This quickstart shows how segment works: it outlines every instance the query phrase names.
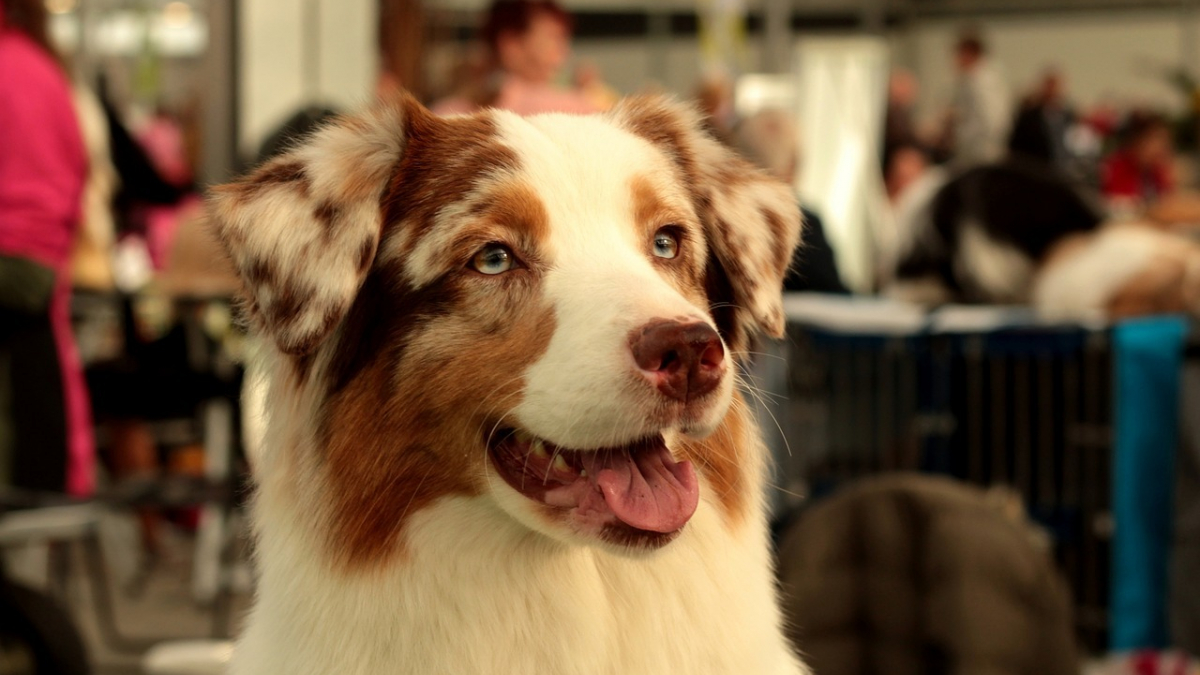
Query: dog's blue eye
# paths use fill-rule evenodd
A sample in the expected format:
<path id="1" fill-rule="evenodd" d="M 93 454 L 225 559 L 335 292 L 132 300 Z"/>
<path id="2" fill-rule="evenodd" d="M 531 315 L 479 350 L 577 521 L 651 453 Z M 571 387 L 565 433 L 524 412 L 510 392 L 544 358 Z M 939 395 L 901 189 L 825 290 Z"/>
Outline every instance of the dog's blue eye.
<path id="1" fill-rule="evenodd" d="M 679 238 L 675 233 L 666 228 L 662 228 L 655 234 L 653 246 L 655 256 L 666 259 L 673 259 L 678 255 L 679 249 Z"/>
<path id="2" fill-rule="evenodd" d="M 504 273 L 516 267 L 516 258 L 507 247 L 499 244 L 489 244 L 482 249 L 473 257 L 471 265 L 478 272 L 489 275 L 494 275 Z"/>

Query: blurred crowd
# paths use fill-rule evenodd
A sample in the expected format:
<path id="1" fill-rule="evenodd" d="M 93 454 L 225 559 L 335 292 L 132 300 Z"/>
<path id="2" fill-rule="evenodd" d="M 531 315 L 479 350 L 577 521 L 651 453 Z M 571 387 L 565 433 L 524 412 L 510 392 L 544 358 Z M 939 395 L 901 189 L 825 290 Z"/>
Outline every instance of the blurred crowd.
<path id="1" fill-rule="evenodd" d="M 196 143 L 188 113 L 142 101 L 140 107 L 120 103 L 104 84 L 73 82 L 66 63 L 49 39 L 42 0 L 0 0 L 0 318 L 0 474 L 0 484 L 86 496 L 95 489 L 96 423 L 104 427 L 105 465 L 112 476 L 127 481 L 155 478 L 166 462 L 146 421 L 187 413 L 212 388 L 189 367 L 183 329 L 169 320 L 148 320 L 141 303 L 148 288 L 173 297 L 226 297 L 234 289 L 214 244 L 205 235 L 193 172 Z M 879 177 L 880 197 L 896 220 L 909 218 L 952 178 L 975 167 L 1014 161 L 1041 166 L 1067 184 L 1102 195 L 1108 213 L 1141 218 L 1165 227 L 1200 222 L 1200 200 L 1191 196 L 1191 171 L 1174 144 L 1179 129 L 1162 112 L 1105 105 L 1082 111 L 1071 103 L 1068 74 L 1050 67 L 1019 101 L 990 55 L 984 34 L 967 29 L 949 54 L 958 72 L 952 98 L 923 120 L 918 115 L 921 84 L 912 72 L 896 68 L 888 81 Z M 608 110 L 622 95 L 607 84 L 595 63 L 571 63 L 572 16 L 554 0 L 497 0 L 481 20 L 476 39 L 464 50 L 430 108 L 441 114 L 466 113 L 484 107 L 500 107 L 523 115 L 547 112 L 590 113 Z M 734 79 L 707 76 L 690 94 L 709 120 L 712 132 L 783 181 L 798 185 L 802 142 L 791 110 L 766 109 L 739 119 L 734 113 Z M 818 212 L 806 209 L 807 234 L 787 289 L 847 293 L 837 257 Z M 86 338 L 82 356 L 71 321 L 71 295 L 108 294 L 119 298 L 124 341 L 119 349 L 99 349 Z M 338 111 L 322 105 L 299 110 L 265 140 L 251 164 L 273 155 Z M 155 516 L 146 514 L 143 542 L 149 551 L 156 547 Z M 377 84 L 381 96 L 406 84 L 385 71 Z M 878 254 L 894 266 L 899 254 Z"/>
<path id="2" fill-rule="evenodd" d="M 931 121 L 917 123 L 920 83 L 913 73 L 900 67 L 892 72 L 888 84 L 883 163 L 888 196 L 894 203 L 928 168 L 935 166 L 956 170 L 1013 158 L 1037 162 L 1085 186 L 1097 189 L 1112 212 L 1126 215 L 1145 214 L 1162 221 L 1192 221 L 1200 214 L 1181 202 L 1190 187 L 1185 177 L 1190 171 L 1174 140 L 1182 131 L 1164 111 L 1133 105 L 1121 109 L 1103 100 L 1090 109 L 1080 110 L 1070 100 L 1067 74 L 1051 64 L 1023 96 L 1018 96 L 989 57 L 983 36 L 972 29 L 962 33 L 953 51 L 957 76 L 952 101 Z"/>

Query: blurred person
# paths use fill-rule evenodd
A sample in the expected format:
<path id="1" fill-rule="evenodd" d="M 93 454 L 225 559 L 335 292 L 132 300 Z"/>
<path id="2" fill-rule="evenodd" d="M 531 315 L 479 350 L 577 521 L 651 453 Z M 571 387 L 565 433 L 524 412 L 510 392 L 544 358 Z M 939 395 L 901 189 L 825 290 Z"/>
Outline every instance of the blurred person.
<path id="1" fill-rule="evenodd" d="M 1137 111 L 1129 116 L 1118 135 L 1122 142 L 1101 167 L 1103 192 L 1115 217 L 1142 219 L 1160 227 L 1200 230 L 1200 195 L 1186 178 L 1187 163 L 1177 163 L 1173 129 L 1167 118 L 1157 113 Z"/>
<path id="2" fill-rule="evenodd" d="M 908 191 L 911 186 L 925 176 L 931 165 L 930 157 L 923 147 L 913 141 L 892 144 L 885 150 L 884 167 L 884 184 L 889 203 L 897 204 Z"/>
<path id="3" fill-rule="evenodd" d="M 605 111 L 613 107 L 620 98 L 619 93 L 606 83 L 597 65 L 591 62 L 586 62 L 577 66 L 573 74 L 574 86 L 597 111 Z"/>
<path id="4" fill-rule="evenodd" d="M 191 159 L 188 155 L 182 125 L 177 115 L 159 106 L 148 120 L 138 128 L 135 137 L 157 173 L 166 183 L 179 189 L 180 193 L 179 199 L 173 203 L 141 205 L 136 216 L 141 222 L 149 255 L 155 270 L 160 272 L 165 266 L 167 256 L 179 224 L 203 210 L 199 196 L 192 190 L 193 178 Z"/>
<path id="5" fill-rule="evenodd" d="M 468 112 L 485 105 L 494 98 L 495 92 L 489 89 L 492 85 L 491 71 L 493 70 L 492 59 L 487 48 L 479 44 L 473 44 L 456 54 L 446 76 L 446 83 L 443 91 L 439 92 L 432 107 L 436 112 L 440 105 L 443 115 L 455 112 Z M 378 98 L 382 99 L 394 95 L 403 89 L 400 82 L 388 73 L 381 75 L 381 85 L 377 89 Z"/>
<path id="6" fill-rule="evenodd" d="M 981 36 L 971 29 L 962 33 L 956 44 L 954 54 L 958 74 L 952 107 L 953 164 L 962 168 L 998 160 L 1004 156 L 1011 120 L 1011 105 L 1008 89 L 998 69 L 988 58 L 985 44 Z"/>
<path id="7" fill-rule="evenodd" d="M 912 141 L 905 143 L 899 143 L 885 149 L 884 162 L 884 183 L 886 202 L 875 237 L 875 287 L 884 290 L 894 283 L 901 256 L 906 254 L 923 229 L 933 197 L 948 181 L 950 172 L 942 166 L 934 163 L 930 151 L 924 146 Z"/>
<path id="8" fill-rule="evenodd" d="M 1105 95 L 1083 113 L 1082 120 L 1084 124 L 1103 140 L 1107 140 L 1113 137 L 1120 124 L 1120 114 L 1117 106 L 1109 95 Z"/>
<path id="9" fill-rule="evenodd" d="M 919 139 L 915 123 L 915 109 L 919 92 L 918 81 L 912 72 L 903 68 L 896 68 L 890 73 L 887 90 L 887 106 L 885 116 L 884 147 L 889 148 L 897 145 L 914 143 Z"/>
<path id="10" fill-rule="evenodd" d="M 1075 120 L 1074 111 L 1066 100 L 1064 78 L 1058 70 L 1050 69 L 1044 73 L 1035 89 L 1023 102 L 1016 116 L 1009 142 L 1009 151 L 1015 155 L 1036 161 L 1065 170 L 1070 170 L 1071 153 L 1068 146 L 1068 134 Z"/>
<path id="11" fill-rule="evenodd" d="M 1119 134 L 1121 140 L 1118 147 L 1104 162 L 1102 168 L 1102 191 L 1114 212 L 1127 214 L 1145 211 L 1173 191 L 1175 184 L 1171 169 L 1173 146 L 1170 126 L 1163 115 L 1146 111 L 1135 111 L 1128 118 Z"/>
<path id="12" fill-rule="evenodd" d="M 88 155 L 88 173 L 81 205 L 81 224 L 75 240 L 72 255 L 72 283 L 75 289 L 109 293 L 115 286 L 112 257 L 116 239 L 116 225 L 112 206 L 119 179 L 113 163 L 107 120 L 102 104 L 94 92 L 86 87 L 77 85 L 75 92 L 75 105 L 82 136 Z"/>
<path id="13" fill-rule="evenodd" d="M 745 158 L 765 169 L 769 175 L 789 185 L 793 185 L 798 173 L 800 156 L 798 133 L 788 113 L 777 109 L 766 109 L 748 117 L 739 124 L 735 132 L 736 147 Z M 818 215 L 809 209 L 801 207 L 804 224 L 801 245 L 794 251 L 789 273 L 784 282 L 784 290 L 844 294 L 849 292 L 840 277 L 834 252 L 826 236 L 822 222 Z"/>
<path id="14" fill-rule="evenodd" d="M 62 491 L 81 497 L 92 492 L 94 447 L 87 392 L 70 322 L 70 259 L 73 240 L 79 226 L 81 201 L 89 162 L 76 116 L 70 83 L 50 44 L 46 33 L 46 13 L 41 0 L 0 0 L 0 418 L 0 455 L 8 484 L 27 489 Z"/>
<path id="15" fill-rule="evenodd" d="M 482 107 L 495 107 L 526 115 L 548 112 L 591 113 L 599 111 L 582 93 L 563 88 L 556 83 L 570 55 L 570 40 L 573 22 L 569 14 L 554 0 L 496 0 L 491 6 L 480 32 L 480 38 L 487 49 L 487 76 L 482 85 L 472 91 L 457 94 L 434 104 L 433 111 L 439 114 L 459 114 L 471 112 Z"/>
<path id="16" fill-rule="evenodd" d="M 736 145 L 734 138 L 734 128 L 737 124 L 734 95 L 734 83 L 726 73 L 714 72 L 704 76 L 694 91 L 693 97 L 699 110 L 702 114 L 709 132 L 726 145 Z"/>

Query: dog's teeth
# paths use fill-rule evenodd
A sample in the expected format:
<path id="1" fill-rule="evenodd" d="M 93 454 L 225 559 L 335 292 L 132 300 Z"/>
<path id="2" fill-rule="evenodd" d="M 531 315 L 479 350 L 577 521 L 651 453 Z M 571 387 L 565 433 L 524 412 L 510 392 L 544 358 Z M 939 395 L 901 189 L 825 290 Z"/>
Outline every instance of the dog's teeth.
<path id="1" fill-rule="evenodd" d="M 537 439 L 537 440 L 533 440 L 531 446 L 533 455 L 540 458 L 548 457 L 543 440 Z"/>
<path id="2" fill-rule="evenodd" d="M 570 468 L 561 455 L 556 455 L 553 462 L 553 468 L 556 470 L 565 472 L 570 470 Z"/>
<path id="3" fill-rule="evenodd" d="M 587 475 L 586 469 L 580 469 L 579 473 L 580 477 L 586 477 Z"/>

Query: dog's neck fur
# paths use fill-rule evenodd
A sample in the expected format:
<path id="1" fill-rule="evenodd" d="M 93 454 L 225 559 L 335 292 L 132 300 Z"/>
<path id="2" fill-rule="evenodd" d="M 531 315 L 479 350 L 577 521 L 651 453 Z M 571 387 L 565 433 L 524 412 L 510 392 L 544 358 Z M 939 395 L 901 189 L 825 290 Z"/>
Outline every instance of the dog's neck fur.
<path id="1" fill-rule="evenodd" d="M 408 517 L 402 553 L 380 568 L 356 572 L 339 571 L 325 554 L 318 495 L 298 493 L 296 457 L 316 450 L 288 431 L 305 428 L 309 416 L 304 396 L 288 385 L 273 387 L 266 445 L 256 472 L 262 479 L 253 509 L 261 574 L 257 602 L 231 671 L 235 675 L 286 674 L 468 673 L 582 675 L 803 673 L 780 634 L 762 500 L 754 499 L 746 518 L 733 525 L 706 484 L 700 506 L 680 537 L 664 549 L 640 559 L 617 556 L 597 548 L 567 546 L 524 528 L 486 497 L 447 497 Z M 750 494 L 761 495 L 764 452 L 754 424 L 741 424 L 745 437 L 738 442 Z M 748 414 L 739 400 L 726 417 Z M 291 377 L 279 367 L 273 377 Z"/>

